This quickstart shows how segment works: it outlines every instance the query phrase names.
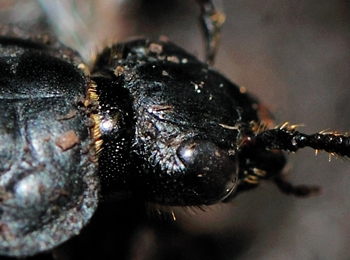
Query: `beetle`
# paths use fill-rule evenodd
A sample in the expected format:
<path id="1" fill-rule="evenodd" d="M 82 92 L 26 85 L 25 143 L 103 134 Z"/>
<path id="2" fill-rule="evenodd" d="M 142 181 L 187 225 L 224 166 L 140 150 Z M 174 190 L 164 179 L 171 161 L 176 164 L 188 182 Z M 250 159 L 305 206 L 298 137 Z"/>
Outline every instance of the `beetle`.
<path id="1" fill-rule="evenodd" d="M 279 152 L 267 151 L 266 148 L 294 150 L 293 143 L 298 144 L 302 138 L 309 138 L 296 132 L 293 126 L 283 125 L 276 129 L 267 130 L 258 122 L 263 119 L 259 114 L 261 110 L 260 103 L 237 87 L 231 87 L 236 91 L 237 101 L 243 102 L 235 112 L 234 122 L 226 123 L 215 123 L 215 120 L 206 122 L 209 126 L 213 126 L 216 131 L 200 132 L 195 130 L 185 124 L 188 118 L 196 119 L 195 115 L 185 114 L 189 109 L 183 111 L 184 121 L 178 108 L 183 106 L 183 100 L 177 100 L 162 94 L 157 88 L 165 88 L 164 93 L 168 92 L 163 81 L 176 82 L 176 76 L 187 71 L 187 64 L 192 65 L 190 68 L 198 66 L 197 76 L 214 78 L 208 81 L 213 82 L 218 78 L 225 94 L 228 94 L 225 84 L 232 85 L 205 65 L 197 62 L 195 58 L 167 42 L 151 42 L 143 40 L 114 46 L 105 50 L 99 57 L 91 73 L 91 79 L 96 85 L 89 90 L 92 106 L 97 111 L 100 128 L 104 146 L 98 154 L 101 168 L 101 179 L 102 191 L 108 193 L 118 197 L 127 195 L 123 189 L 125 184 L 127 193 L 135 188 L 134 194 L 140 192 L 139 196 L 146 196 L 147 200 L 170 205 L 192 205 L 211 204 L 231 196 L 236 179 L 240 181 L 236 188 L 244 190 L 255 187 L 259 179 L 267 177 L 263 167 L 273 166 L 273 170 L 268 169 L 267 173 L 275 173 L 278 177 L 284 164 L 284 156 Z M 188 163 L 189 172 L 196 172 L 196 167 L 202 167 L 210 172 L 228 163 L 231 167 L 223 167 L 222 172 L 230 168 L 236 168 L 232 161 L 238 162 L 239 168 L 247 171 L 228 173 L 229 182 L 232 186 L 219 191 L 218 198 L 206 198 L 202 202 L 193 200 L 192 195 L 202 191 L 191 191 L 191 188 L 181 189 L 187 196 L 173 196 L 179 193 L 178 186 L 167 197 L 163 188 L 164 184 L 172 185 L 171 180 L 163 179 L 158 184 L 155 180 L 138 178 L 140 174 L 147 173 L 147 171 L 164 172 L 164 169 L 151 168 L 147 165 L 166 167 L 177 167 L 172 158 L 163 163 L 162 158 L 169 154 L 169 150 L 162 150 L 162 142 L 180 130 L 169 128 L 168 124 L 180 125 L 181 130 L 190 128 L 190 132 L 179 140 L 171 140 L 171 144 L 176 144 L 175 148 L 166 148 L 176 150 L 182 162 Z M 141 168 L 136 175 L 126 179 L 113 181 L 114 177 L 108 177 L 108 169 L 111 165 L 109 152 L 115 150 L 107 148 L 110 142 L 109 131 L 112 131 L 111 140 L 115 137 L 113 133 L 119 132 L 121 128 L 127 136 L 136 131 L 138 138 L 131 146 L 138 157 L 131 160 L 136 163 L 137 168 Z M 322 134 L 314 136 L 322 140 L 316 142 L 315 148 L 324 148 L 333 153 L 338 151 L 339 155 L 344 155 L 343 151 L 348 149 L 339 148 L 339 142 L 336 146 L 327 140 L 330 138 L 347 140 L 346 136 L 341 136 L 337 134 Z M 159 79 L 158 85 L 146 84 L 155 91 L 137 93 L 123 93 L 124 88 L 134 92 L 133 80 L 144 77 L 143 70 L 147 71 L 145 82 L 149 76 Z M 207 89 L 203 79 L 198 83 L 191 81 L 191 86 L 194 96 L 203 96 L 210 100 L 217 96 L 224 97 L 219 93 L 213 93 Z M 221 145 L 222 140 L 214 135 L 220 132 L 220 136 L 226 136 L 225 141 L 232 139 L 229 149 L 224 152 L 214 145 L 205 142 L 208 137 Z M 188 154 L 204 154 L 203 151 L 210 151 L 218 157 L 212 157 L 208 160 L 202 159 L 198 162 L 214 162 L 214 169 L 197 162 L 197 157 L 188 156 Z M 160 151 L 153 156 L 150 151 L 154 142 L 147 143 L 158 135 L 161 135 L 160 141 L 156 144 Z M 139 102 L 134 102 L 130 109 L 130 99 L 144 99 L 148 101 L 138 111 L 135 107 Z M 150 127 L 146 128 L 145 124 L 153 125 L 167 130 L 163 136 Z M 109 86 L 114 86 L 118 91 L 118 95 L 111 97 Z M 203 187 L 208 181 L 205 176 L 195 176 L 204 180 L 204 184 L 195 184 L 194 187 Z M 265 160 L 260 159 L 266 155 L 265 159 L 276 159 L 274 164 L 264 164 Z M 126 174 L 134 171 L 127 167 L 128 171 L 122 169 L 122 178 L 127 178 Z M 152 104 L 153 100 L 164 102 L 173 102 L 165 105 Z M 123 186 L 116 189 L 122 195 L 112 192 L 122 182 Z M 151 190 L 143 188 L 150 183 L 154 185 Z M 215 114 L 208 113 L 207 118 L 215 118 Z M 180 117 L 179 121 L 174 121 L 174 113 Z M 146 157 L 146 162 L 137 162 L 140 158 L 145 160 L 142 156 Z M 184 70 L 176 71 L 176 64 Z M 115 105 L 111 105 L 114 98 L 118 101 Z M 132 82 L 130 89 L 124 84 Z M 212 105 L 209 111 L 217 112 Z M 195 126 L 202 130 L 199 121 Z M 134 125 L 131 129 L 125 128 L 129 124 Z M 119 162 L 115 167 L 125 166 Z M 299 193 L 300 189 L 290 189 Z M 135 113 L 141 116 L 130 116 Z M 325 148 L 319 144 L 326 144 Z M 276 134 L 282 137 L 275 138 Z M 261 163 L 258 168 L 256 163 Z M 191 178 L 187 183 L 192 183 Z M 122 101 L 128 101 L 125 105 Z M 246 175 L 247 179 L 241 177 Z M 180 184 L 186 182 L 181 180 Z M 210 93 L 205 96 L 205 92 Z M 103 96 L 107 101 L 103 101 Z M 249 165 L 253 167 L 245 167 Z"/>

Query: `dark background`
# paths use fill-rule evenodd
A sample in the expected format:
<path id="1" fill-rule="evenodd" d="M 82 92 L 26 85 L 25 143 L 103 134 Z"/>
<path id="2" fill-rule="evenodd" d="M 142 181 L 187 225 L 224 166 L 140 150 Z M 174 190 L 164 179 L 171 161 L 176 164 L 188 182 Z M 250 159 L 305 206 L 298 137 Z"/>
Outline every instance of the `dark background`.
<path id="1" fill-rule="evenodd" d="M 319 185 L 323 187 L 323 195 L 316 197 L 301 199 L 283 195 L 271 183 L 265 183 L 259 189 L 243 194 L 230 204 L 212 206 L 204 212 L 199 210 L 194 213 L 177 209 L 177 221 L 152 219 L 148 221 L 146 216 L 136 210 L 136 206 L 128 204 L 117 205 L 116 209 L 122 215 L 130 214 L 131 218 L 108 218 L 115 224 L 133 230 L 129 242 L 123 245 L 133 249 L 125 257 L 116 250 L 115 258 L 142 259 L 337 259 L 350 259 L 350 163 L 348 159 L 332 157 L 330 163 L 328 155 L 321 152 L 316 156 L 310 148 L 289 156 L 288 167 L 290 178 L 294 183 Z M 278 125 L 287 121 L 293 124 L 303 124 L 300 130 L 308 134 L 324 130 L 350 134 L 350 2 L 342 0 L 279 0 L 224 0 L 221 5 L 227 16 L 215 67 L 233 81 L 245 87 L 271 109 Z M 96 47 L 112 41 L 123 41 L 132 36 L 156 37 L 164 35 L 190 52 L 203 57 L 203 42 L 198 23 L 199 8 L 194 1 L 183 0 L 143 1 L 110 1 L 59 1 L 68 4 L 62 8 L 45 9 L 50 19 L 50 26 L 59 27 L 60 38 L 69 45 L 79 49 L 87 60 Z M 47 22 L 45 14 L 36 1 L 1 1 L 0 22 L 23 22 L 29 25 L 37 26 Z M 112 231 L 107 242 L 114 248 L 122 247 L 117 237 L 114 244 Z M 123 240 L 124 233 L 115 235 Z M 124 223 L 133 220 L 140 224 Z M 106 245 L 105 251 L 110 250 Z"/>

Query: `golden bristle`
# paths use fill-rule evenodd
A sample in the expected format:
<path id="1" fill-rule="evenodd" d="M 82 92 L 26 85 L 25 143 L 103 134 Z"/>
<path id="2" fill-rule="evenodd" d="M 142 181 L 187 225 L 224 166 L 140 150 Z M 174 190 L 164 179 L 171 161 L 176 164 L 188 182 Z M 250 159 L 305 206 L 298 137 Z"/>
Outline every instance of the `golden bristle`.
<path id="1" fill-rule="evenodd" d="M 219 124 L 221 127 L 232 130 L 239 130 L 239 126 L 235 125 L 237 126 L 231 126 L 224 124 Z"/>
<path id="2" fill-rule="evenodd" d="M 262 177 L 266 176 L 266 171 L 260 169 L 254 168 L 253 171 L 255 175 Z"/>
<path id="3" fill-rule="evenodd" d="M 101 136 L 100 127 L 99 129 L 100 122 L 100 118 L 98 114 L 93 114 L 90 116 L 91 118 L 94 122 L 93 132 L 93 136 L 94 140 L 96 140 L 100 138 Z"/>
<path id="4" fill-rule="evenodd" d="M 277 130 L 277 128 L 281 129 L 288 128 L 288 126 L 291 124 L 288 122 L 287 122 L 283 123 L 283 124 L 276 127 Z"/>
<path id="5" fill-rule="evenodd" d="M 93 114 L 90 116 L 94 123 L 94 125 L 92 131 L 92 137 L 95 141 L 95 149 L 97 156 L 101 152 L 101 148 L 103 143 L 103 141 L 101 138 L 102 135 L 99 127 L 100 123 L 100 118 L 98 114 Z"/>
<path id="6" fill-rule="evenodd" d="M 84 106 L 87 107 L 91 106 L 89 105 L 94 105 L 98 103 L 99 96 L 97 95 L 96 90 L 97 84 L 96 86 L 95 82 L 91 81 L 87 89 L 87 94 L 86 98 L 84 102 Z"/>
<path id="7" fill-rule="evenodd" d="M 300 127 L 304 125 L 302 124 L 291 125 L 289 122 L 286 122 L 281 125 L 276 126 L 275 129 L 285 129 L 285 130 L 293 132 Z"/>
<path id="8" fill-rule="evenodd" d="M 251 184 L 258 184 L 259 182 L 259 181 L 258 177 L 252 175 L 248 175 L 248 176 L 244 178 L 244 181 Z"/>
<path id="9" fill-rule="evenodd" d="M 88 95 L 88 97 L 89 99 L 94 101 L 97 102 L 98 102 L 99 97 L 96 92 L 96 89 L 97 85 L 92 81 L 87 91 Z"/>
<path id="10" fill-rule="evenodd" d="M 95 141 L 96 156 L 97 155 L 98 157 L 102 149 L 101 146 L 102 148 L 103 140 L 101 139 L 99 139 Z"/>
<path id="11" fill-rule="evenodd" d="M 263 131 L 267 130 L 268 126 L 264 123 L 262 122 L 258 122 L 258 123 L 254 121 L 251 121 L 250 123 L 252 130 L 256 133 L 265 132 Z"/>

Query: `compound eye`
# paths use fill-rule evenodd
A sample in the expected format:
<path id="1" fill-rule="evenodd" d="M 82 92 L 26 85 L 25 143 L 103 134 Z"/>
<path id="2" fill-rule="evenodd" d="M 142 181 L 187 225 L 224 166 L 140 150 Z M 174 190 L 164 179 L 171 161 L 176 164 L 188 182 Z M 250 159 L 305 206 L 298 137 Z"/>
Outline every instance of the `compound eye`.
<path id="1" fill-rule="evenodd" d="M 190 140 L 192 141 L 187 141 L 181 144 L 177 152 L 179 157 L 185 166 L 185 173 L 191 176 L 191 183 L 194 194 L 196 194 L 199 200 L 200 204 L 207 205 L 213 204 L 221 201 L 227 197 L 232 192 L 236 185 L 238 175 L 237 172 L 238 167 L 237 163 L 236 156 L 229 156 L 227 151 L 221 149 L 211 142 L 204 140 Z"/>

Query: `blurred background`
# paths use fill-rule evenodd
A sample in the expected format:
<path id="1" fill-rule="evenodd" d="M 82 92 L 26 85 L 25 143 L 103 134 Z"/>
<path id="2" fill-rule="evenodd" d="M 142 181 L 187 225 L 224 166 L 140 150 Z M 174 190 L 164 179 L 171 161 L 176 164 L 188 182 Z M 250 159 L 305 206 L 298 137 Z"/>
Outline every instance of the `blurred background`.
<path id="1" fill-rule="evenodd" d="M 283 260 L 302 259 L 350 259 L 350 163 L 348 159 L 333 157 L 321 152 L 317 155 L 310 148 L 288 156 L 289 162 L 287 167 L 290 180 L 296 184 L 322 185 L 323 195 L 305 199 L 291 197 L 280 193 L 274 185 L 265 182 L 257 189 L 240 195 L 232 203 L 213 206 L 203 211 L 191 209 L 186 210 L 176 209 L 177 222 L 147 216 L 144 206 L 126 202 L 102 206 L 89 227 L 80 236 L 60 247 L 55 253 L 56 259 L 95 259 L 100 255 L 107 259 L 275 259 Z M 215 66 L 222 73 L 257 97 L 273 112 L 277 125 L 288 121 L 294 124 L 304 124 L 299 130 L 309 134 L 324 130 L 350 134 L 350 0 L 221 0 L 221 7 L 227 15 Z M 119 42 L 137 36 L 156 38 L 163 35 L 203 60 L 204 54 L 204 45 L 198 21 L 199 8 L 194 0 L 161 0 L 49 1 L 17 1 L 3 0 L 0 4 L 0 23 L 21 23 L 33 28 L 55 30 L 61 41 L 81 52 L 87 62 L 97 50 L 111 42 Z"/>

